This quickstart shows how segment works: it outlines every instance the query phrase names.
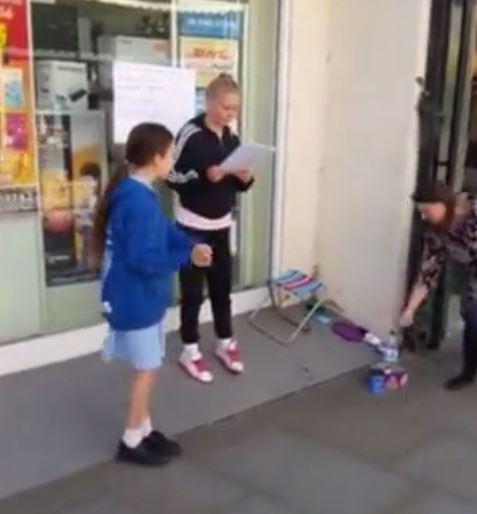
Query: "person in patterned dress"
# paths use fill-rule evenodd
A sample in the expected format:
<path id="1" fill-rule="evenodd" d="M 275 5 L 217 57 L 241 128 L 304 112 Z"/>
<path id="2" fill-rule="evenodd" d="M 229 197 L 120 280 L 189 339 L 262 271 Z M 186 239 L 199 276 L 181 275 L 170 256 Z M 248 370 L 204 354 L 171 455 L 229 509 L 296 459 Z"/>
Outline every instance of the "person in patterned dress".
<path id="1" fill-rule="evenodd" d="M 452 262 L 465 272 L 465 286 L 461 296 L 461 312 L 465 325 L 463 337 L 463 362 L 461 372 L 446 383 L 446 388 L 453 391 L 467 387 L 473 384 L 477 375 L 477 198 L 464 193 L 456 194 L 445 184 L 438 182 L 415 194 L 413 198 L 422 217 L 428 226 L 424 241 L 424 250 L 419 272 L 406 305 L 401 316 L 401 326 L 412 326 L 417 311 L 437 283 L 446 262 Z"/>

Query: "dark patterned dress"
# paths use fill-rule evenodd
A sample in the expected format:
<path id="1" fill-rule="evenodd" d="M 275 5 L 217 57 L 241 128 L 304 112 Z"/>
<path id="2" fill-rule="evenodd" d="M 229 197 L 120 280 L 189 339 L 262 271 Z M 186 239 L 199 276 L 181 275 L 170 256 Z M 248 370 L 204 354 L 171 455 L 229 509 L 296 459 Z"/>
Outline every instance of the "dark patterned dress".
<path id="1" fill-rule="evenodd" d="M 424 249 L 419 278 L 430 290 L 436 286 L 441 272 L 446 262 L 456 265 L 465 272 L 465 286 L 462 292 L 462 303 L 463 313 L 477 298 L 477 198 L 473 197 L 469 199 L 469 210 L 464 216 L 453 224 L 447 231 L 429 230 L 425 237 Z"/>

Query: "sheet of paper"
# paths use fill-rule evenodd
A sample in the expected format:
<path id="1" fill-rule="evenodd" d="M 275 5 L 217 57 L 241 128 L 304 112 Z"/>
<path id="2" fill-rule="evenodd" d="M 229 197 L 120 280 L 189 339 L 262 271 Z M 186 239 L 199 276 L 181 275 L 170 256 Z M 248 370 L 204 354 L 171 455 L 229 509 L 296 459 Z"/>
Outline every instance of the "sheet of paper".
<path id="1" fill-rule="evenodd" d="M 256 169 L 270 153 L 274 151 L 273 147 L 262 145 L 255 143 L 245 143 L 240 146 L 226 159 L 221 163 L 220 167 L 226 172 L 230 172 L 247 169 Z"/>
<path id="2" fill-rule="evenodd" d="M 195 114 L 196 104 L 196 75 L 195 70 L 165 66 L 119 61 L 115 61 L 113 71 L 114 107 L 113 121 L 114 125 L 114 142 L 120 144 L 126 142 L 129 131 L 136 125 L 143 122 L 154 122 L 163 124 L 175 133 Z"/>

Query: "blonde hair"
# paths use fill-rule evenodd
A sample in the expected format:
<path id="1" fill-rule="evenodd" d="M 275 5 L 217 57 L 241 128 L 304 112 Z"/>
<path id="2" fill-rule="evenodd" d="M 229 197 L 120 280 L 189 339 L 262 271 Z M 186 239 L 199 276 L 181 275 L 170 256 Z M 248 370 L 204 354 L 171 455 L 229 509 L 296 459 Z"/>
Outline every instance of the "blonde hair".
<path id="1" fill-rule="evenodd" d="M 206 90 L 206 96 L 208 100 L 215 97 L 221 93 L 235 93 L 239 94 L 239 86 L 235 79 L 229 74 L 223 72 L 210 82 Z"/>

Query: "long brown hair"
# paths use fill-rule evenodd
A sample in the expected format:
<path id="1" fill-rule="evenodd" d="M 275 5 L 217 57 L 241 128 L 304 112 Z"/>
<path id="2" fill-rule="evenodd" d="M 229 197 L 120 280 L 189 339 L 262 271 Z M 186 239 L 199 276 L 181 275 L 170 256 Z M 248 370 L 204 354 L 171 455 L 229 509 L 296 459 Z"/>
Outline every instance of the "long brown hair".
<path id="1" fill-rule="evenodd" d="M 138 169 L 150 165 L 157 155 L 165 156 L 173 141 L 173 135 L 165 126 L 154 123 L 142 123 L 131 130 L 126 144 L 125 155 L 125 162 L 121 164 L 111 178 L 97 207 L 93 231 L 91 260 L 91 264 L 96 270 L 100 265 L 104 254 L 110 202 L 113 193 L 120 182 L 129 176 L 130 170 Z"/>

